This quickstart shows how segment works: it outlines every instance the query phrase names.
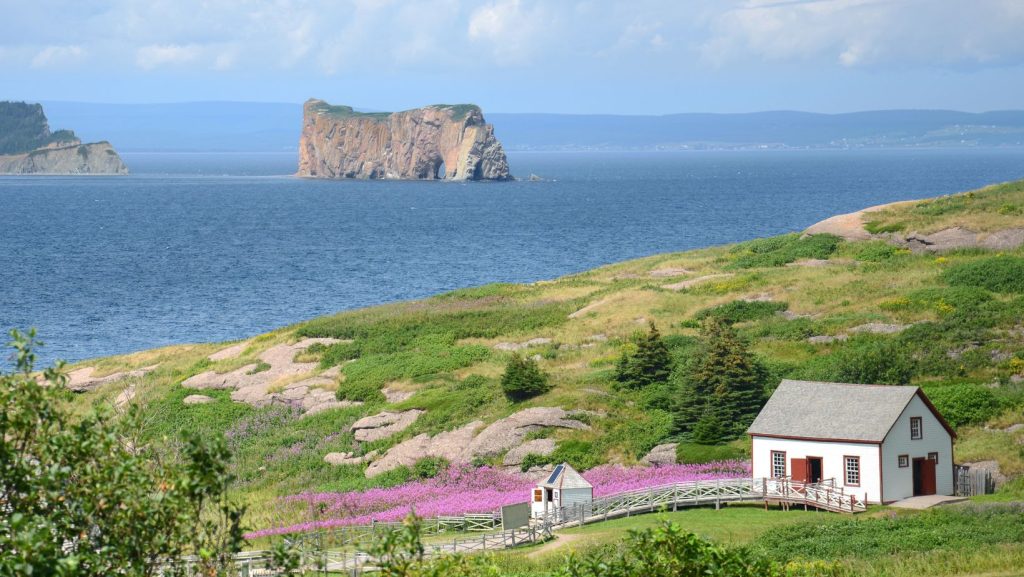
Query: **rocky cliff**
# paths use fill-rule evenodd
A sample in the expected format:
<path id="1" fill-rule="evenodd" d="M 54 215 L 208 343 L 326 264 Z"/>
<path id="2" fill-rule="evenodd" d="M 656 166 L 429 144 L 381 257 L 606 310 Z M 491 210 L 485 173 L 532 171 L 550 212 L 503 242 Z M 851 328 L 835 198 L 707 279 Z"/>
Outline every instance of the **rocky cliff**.
<path id="1" fill-rule="evenodd" d="M 65 146 L 49 147 L 35 150 L 28 153 L 0 156 L 0 174 L 17 174 L 21 175 L 34 174 L 69 175 L 80 174 L 119 175 L 128 174 L 128 169 L 109 142 L 87 144 L 79 144 L 71 143 Z"/>
<path id="2" fill-rule="evenodd" d="M 0 102 L 0 174 L 99 174 L 112 175 L 127 174 L 128 169 L 109 142 L 83 144 L 72 131 L 66 130 L 51 132 L 41 105 L 15 102 Z"/>
<path id="3" fill-rule="evenodd" d="M 302 134 L 300 139 L 298 176 L 324 178 L 484 180 L 511 180 L 505 152 L 494 134 L 492 125 L 486 124 L 480 108 L 474 105 L 435 105 L 396 113 L 360 113 L 347 106 L 332 106 L 321 100 L 311 99 L 305 103 Z"/>

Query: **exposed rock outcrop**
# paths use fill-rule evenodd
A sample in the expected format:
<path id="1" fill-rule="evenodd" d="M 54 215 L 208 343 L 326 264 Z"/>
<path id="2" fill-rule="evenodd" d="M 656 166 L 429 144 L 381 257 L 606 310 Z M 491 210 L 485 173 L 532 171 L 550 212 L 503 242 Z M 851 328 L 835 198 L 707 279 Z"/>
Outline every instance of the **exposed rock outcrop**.
<path id="1" fill-rule="evenodd" d="M 319 367 L 317 362 L 295 362 L 295 355 L 317 343 L 328 345 L 343 341 L 327 338 L 306 338 L 294 344 L 280 344 L 269 348 L 258 356 L 262 364 L 249 364 L 227 373 L 218 373 L 214 371 L 205 371 L 183 381 L 183 387 L 199 389 L 234 389 L 230 397 L 237 402 L 244 402 L 254 406 L 261 406 L 277 401 L 299 406 L 308 415 L 331 408 L 349 406 L 355 403 L 336 400 L 334 393 L 323 388 L 335 385 L 338 372 L 334 367 L 316 375 L 311 374 Z M 233 349 L 242 345 L 236 345 L 213 354 L 217 356 L 226 351 L 228 356 L 237 356 Z"/>
<path id="2" fill-rule="evenodd" d="M 366 477 L 372 477 L 400 466 L 410 466 L 423 457 L 441 457 L 453 463 L 468 463 L 477 457 L 495 456 L 507 451 L 512 452 L 525 443 L 530 444 L 536 449 L 543 448 L 534 440 L 526 442 L 526 436 L 531 432 L 547 427 L 575 429 L 590 429 L 589 425 L 574 418 L 581 412 L 571 412 L 555 407 L 535 407 L 523 410 L 499 420 L 484 428 L 482 422 L 475 421 L 453 431 L 441 433 L 432 437 L 426 434 L 422 434 L 395 445 L 382 456 L 370 464 L 366 471 Z M 524 454 L 539 451 L 527 449 Z M 544 440 L 543 446 L 547 447 L 550 441 Z"/>
<path id="3" fill-rule="evenodd" d="M 556 447 L 556 443 L 554 439 L 547 438 L 543 439 L 536 439 L 528 441 L 508 451 L 503 459 L 504 466 L 517 466 L 522 464 L 527 455 L 532 454 L 542 456 L 547 456 L 553 453 Z"/>
<path id="4" fill-rule="evenodd" d="M 911 203 L 916 201 L 904 201 L 876 206 L 852 213 L 837 215 L 816 223 L 804 231 L 805 235 L 824 234 L 831 234 L 850 241 L 871 240 L 882 240 L 915 252 L 928 252 L 937 253 L 966 248 L 980 248 L 994 250 L 1012 250 L 1024 245 L 1024 227 L 1009 228 L 988 233 L 979 233 L 960 226 L 955 226 L 927 234 L 916 232 L 871 234 L 864 226 L 871 218 L 869 214 Z"/>
<path id="5" fill-rule="evenodd" d="M 411 426 L 424 411 L 415 409 L 402 412 L 383 412 L 357 420 L 350 428 L 353 432 L 355 440 L 365 442 L 383 439 L 402 431 Z"/>
<path id="6" fill-rule="evenodd" d="M 486 124 L 480 108 L 474 105 L 435 105 L 396 113 L 360 113 L 347 106 L 333 106 L 321 100 L 311 99 L 305 103 L 302 132 L 300 140 L 298 176 L 324 178 L 387 179 L 504 180 L 511 179 L 505 152 L 494 134 L 492 125 Z"/>
<path id="7" fill-rule="evenodd" d="M 95 371 L 95 367 L 85 367 L 73 370 L 67 373 L 68 380 L 67 385 L 70 390 L 77 393 L 82 393 L 94 390 L 104 384 L 130 378 L 140 378 L 156 369 L 158 365 L 153 365 L 129 371 L 117 372 L 101 377 L 94 377 L 92 376 Z"/>
<path id="8" fill-rule="evenodd" d="M 672 465 L 677 463 L 677 443 L 668 443 L 655 446 L 647 455 L 640 460 L 641 464 L 652 466 Z"/>

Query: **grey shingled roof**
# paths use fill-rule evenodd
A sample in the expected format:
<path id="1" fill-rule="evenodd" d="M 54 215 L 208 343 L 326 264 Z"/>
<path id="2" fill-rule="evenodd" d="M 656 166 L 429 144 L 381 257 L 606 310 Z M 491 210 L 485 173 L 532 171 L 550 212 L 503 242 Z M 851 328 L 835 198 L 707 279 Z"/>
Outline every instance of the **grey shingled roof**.
<path id="1" fill-rule="evenodd" d="M 818 439 L 881 442 L 918 390 L 916 386 L 884 386 L 783 380 L 748 430 L 748 434 Z"/>
<path id="2" fill-rule="evenodd" d="M 592 488 L 592 485 L 583 478 L 576 470 L 566 463 L 562 463 L 556 467 L 551 476 L 545 482 L 540 484 L 540 486 L 558 489 L 587 488 Z"/>

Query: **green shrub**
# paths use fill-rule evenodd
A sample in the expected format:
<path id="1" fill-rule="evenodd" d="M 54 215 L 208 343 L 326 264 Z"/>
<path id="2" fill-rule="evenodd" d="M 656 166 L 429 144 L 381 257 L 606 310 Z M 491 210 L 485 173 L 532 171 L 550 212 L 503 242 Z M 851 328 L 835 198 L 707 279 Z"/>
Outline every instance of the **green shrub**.
<path id="1" fill-rule="evenodd" d="M 361 382 L 357 381 L 352 382 L 346 381 L 339 384 L 336 394 L 337 400 L 343 400 L 368 403 L 385 402 L 386 398 L 380 389 L 380 385 L 365 381 Z"/>
<path id="2" fill-rule="evenodd" d="M 779 317 L 770 319 L 742 331 L 745 336 L 752 338 L 770 338 L 789 341 L 804 341 L 808 338 L 818 333 L 815 322 L 808 318 L 797 318 L 789 320 Z"/>
<path id="3" fill-rule="evenodd" d="M 778 312 L 788 309 L 788 303 L 767 301 L 751 301 L 737 300 L 699 311 L 694 318 L 699 321 L 712 317 L 720 320 L 729 324 L 733 324 L 741 322 L 759 320 L 772 317 Z"/>
<path id="4" fill-rule="evenodd" d="M 951 384 L 951 385 L 928 387 L 925 392 L 928 397 L 950 425 L 955 428 L 967 425 L 980 424 L 997 415 L 1001 408 L 998 398 L 992 390 L 982 385 L 966 384 Z"/>
<path id="5" fill-rule="evenodd" d="M 547 392 L 550 388 L 547 375 L 543 373 L 533 359 L 524 357 L 518 354 L 513 354 L 509 360 L 501 380 L 502 389 L 506 397 L 513 402 L 523 401 Z"/>
<path id="6" fill-rule="evenodd" d="M 841 242 L 841 238 L 828 234 L 822 234 L 805 237 L 795 233 L 741 243 L 732 248 L 731 252 L 737 255 L 730 268 L 778 267 L 802 259 L 826 259 L 834 253 Z"/>
<path id="7" fill-rule="evenodd" d="M 746 457 L 745 451 L 732 445 L 707 445 L 695 443 L 678 443 L 676 450 L 677 459 L 680 463 L 699 464 L 728 460 L 741 459 Z"/>
<path id="8" fill-rule="evenodd" d="M 841 344 L 831 354 L 815 357 L 796 371 L 796 378 L 834 382 L 873 384 L 902 385 L 908 384 L 916 373 L 915 365 L 908 348 L 904 347 L 898 339 L 873 335 L 858 335 Z"/>
<path id="9" fill-rule="evenodd" d="M 448 460 L 442 457 L 431 457 L 427 456 L 420 459 L 415 462 L 412 468 L 412 474 L 415 478 L 422 479 L 429 479 L 435 477 L 447 468 L 450 464 Z"/>
<path id="10" fill-rule="evenodd" d="M 854 254 L 854 258 L 859 261 L 866 262 L 881 262 L 889 260 L 899 255 L 909 254 L 908 250 L 900 248 L 884 241 L 870 241 L 857 244 Z"/>
<path id="11" fill-rule="evenodd" d="M 356 359 L 361 355 L 361 348 L 358 342 L 353 341 L 337 343 L 327 346 L 320 343 L 316 343 L 308 349 L 308 353 L 321 353 L 320 365 L 323 369 L 338 365 L 346 361 Z M 318 346 L 322 348 L 314 350 Z"/>
<path id="12" fill-rule="evenodd" d="M 564 462 L 568 463 L 578 470 L 583 471 L 595 467 L 604 463 L 603 452 L 598 450 L 594 443 L 580 440 L 570 439 L 559 442 L 555 450 L 547 459 L 549 463 L 560 463 Z"/>
<path id="13" fill-rule="evenodd" d="M 941 279 L 954 286 L 981 287 L 994 292 L 1005 293 L 1019 293 L 1024 292 L 1024 258 L 1012 256 L 995 256 L 986 258 L 977 259 L 954 265 L 943 272 Z"/>
<path id="14" fill-rule="evenodd" d="M 545 456 L 533 453 L 529 453 L 524 456 L 523 460 L 520 466 L 521 471 L 525 473 L 532 467 L 545 465 L 551 462 L 551 458 L 549 456 Z"/>

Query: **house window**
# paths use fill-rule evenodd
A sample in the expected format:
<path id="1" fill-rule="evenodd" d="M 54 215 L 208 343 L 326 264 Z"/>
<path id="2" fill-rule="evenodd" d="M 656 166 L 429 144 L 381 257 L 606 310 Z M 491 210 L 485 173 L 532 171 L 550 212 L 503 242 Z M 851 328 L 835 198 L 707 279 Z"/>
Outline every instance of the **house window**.
<path id="1" fill-rule="evenodd" d="M 855 456 L 844 456 L 845 470 L 845 484 L 848 486 L 860 486 L 860 458 Z"/>
<path id="2" fill-rule="evenodd" d="M 539 488 L 535 488 L 537 489 L 534 489 L 533 498 L 534 502 L 542 502 L 543 500 L 543 489 Z"/>
<path id="3" fill-rule="evenodd" d="M 935 461 L 936 466 L 937 464 L 938 466 L 939 456 L 938 452 L 931 452 L 929 453 L 928 454 L 928 459 L 934 461 Z"/>
<path id="4" fill-rule="evenodd" d="M 909 455 L 898 455 L 898 467 L 903 468 L 909 467 L 910 462 Z"/>
<path id="5" fill-rule="evenodd" d="M 772 477 L 777 478 L 786 476 L 786 453 L 779 451 L 771 451 Z"/>
<path id="6" fill-rule="evenodd" d="M 922 417 L 911 417 L 910 422 L 911 440 L 919 440 L 923 438 L 923 432 Z"/>

